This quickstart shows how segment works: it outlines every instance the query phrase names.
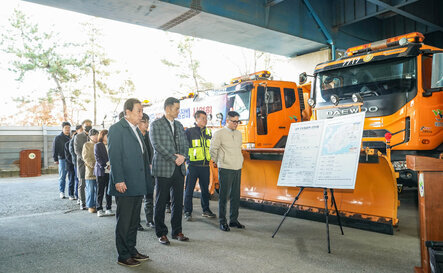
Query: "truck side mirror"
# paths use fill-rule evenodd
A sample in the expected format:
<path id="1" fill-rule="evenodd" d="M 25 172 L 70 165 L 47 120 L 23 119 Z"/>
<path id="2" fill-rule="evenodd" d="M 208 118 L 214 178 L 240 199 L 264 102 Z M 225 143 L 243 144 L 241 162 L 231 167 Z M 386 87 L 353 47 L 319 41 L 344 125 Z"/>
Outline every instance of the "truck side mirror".
<path id="1" fill-rule="evenodd" d="M 306 72 L 304 72 L 300 74 L 299 77 L 299 84 L 301 85 L 305 83 L 306 83 L 307 79 L 307 75 Z"/>
<path id="2" fill-rule="evenodd" d="M 431 87 L 432 89 L 437 88 L 443 88 L 443 53 L 436 53 L 433 55 L 432 72 L 431 83 Z"/>

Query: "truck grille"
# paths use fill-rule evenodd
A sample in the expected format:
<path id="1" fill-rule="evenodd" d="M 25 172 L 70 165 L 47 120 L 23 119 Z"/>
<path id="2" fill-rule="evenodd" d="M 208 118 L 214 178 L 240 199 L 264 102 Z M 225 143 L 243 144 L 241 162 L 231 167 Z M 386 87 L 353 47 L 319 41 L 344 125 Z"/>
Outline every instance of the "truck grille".
<path id="1" fill-rule="evenodd" d="M 376 138 L 380 137 L 384 137 L 386 133 L 389 133 L 389 131 L 384 129 L 378 129 L 376 130 L 364 130 L 363 133 L 363 138 L 369 138 L 373 137 Z"/>

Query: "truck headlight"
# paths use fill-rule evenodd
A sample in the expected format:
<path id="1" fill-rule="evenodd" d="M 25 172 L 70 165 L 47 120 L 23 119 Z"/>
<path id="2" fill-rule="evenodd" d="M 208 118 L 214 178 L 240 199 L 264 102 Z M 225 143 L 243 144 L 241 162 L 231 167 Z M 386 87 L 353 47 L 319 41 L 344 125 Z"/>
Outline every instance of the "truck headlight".
<path id="1" fill-rule="evenodd" d="M 337 95 L 333 94 L 334 95 L 331 95 L 330 99 L 332 103 L 336 106 L 339 104 L 339 97 Z"/>
<path id="2" fill-rule="evenodd" d="M 307 100 L 309 106 L 314 107 L 315 103 L 315 100 L 313 98 L 309 98 L 308 101 Z"/>
<path id="3" fill-rule="evenodd" d="M 360 94 L 356 93 L 352 94 L 352 99 L 354 103 L 363 102 L 363 100 Z"/>
<path id="4" fill-rule="evenodd" d="M 246 143 L 245 147 L 246 145 L 246 149 L 254 149 L 255 147 L 255 143 Z"/>
<path id="5" fill-rule="evenodd" d="M 406 161 L 396 161 L 392 162 L 392 163 L 394 170 L 398 171 L 401 170 L 406 170 L 407 168 Z"/>

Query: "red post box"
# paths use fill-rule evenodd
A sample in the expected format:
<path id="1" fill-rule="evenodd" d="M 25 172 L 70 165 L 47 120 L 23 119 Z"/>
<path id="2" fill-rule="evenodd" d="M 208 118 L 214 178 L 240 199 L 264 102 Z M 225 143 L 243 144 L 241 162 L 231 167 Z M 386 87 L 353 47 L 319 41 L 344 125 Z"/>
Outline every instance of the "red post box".
<path id="1" fill-rule="evenodd" d="M 40 176 L 41 174 L 41 151 L 39 150 L 22 150 L 20 153 L 20 176 L 23 177 L 29 177 Z"/>

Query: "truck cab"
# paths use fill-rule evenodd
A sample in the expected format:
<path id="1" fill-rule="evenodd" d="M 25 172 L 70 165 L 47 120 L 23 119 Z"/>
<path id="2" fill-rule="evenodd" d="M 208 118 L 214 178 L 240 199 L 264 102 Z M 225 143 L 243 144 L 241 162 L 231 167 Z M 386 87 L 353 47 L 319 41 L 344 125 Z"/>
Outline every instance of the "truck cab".
<path id="1" fill-rule="evenodd" d="M 227 111 L 237 111 L 240 115 L 240 119 L 242 123 L 238 128 L 242 133 L 245 148 L 281 148 L 285 147 L 290 125 L 291 123 L 302 121 L 302 113 L 305 108 L 305 103 L 303 93 L 311 91 L 309 87 L 299 88 L 294 82 L 282 81 L 275 81 L 270 79 L 271 74 L 267 71 L 261 71 L 244 76 L 232 79 L 225 89 L 227 96 Z"/>
<path id="2" fill-rule="evenodd" d="M 442 110 L 443 106 L 442 60 L 443 50 L 423 44 L 424 36 L 420 33 L 415 32 L 372 43 L 350 48 L 342 58 L 317 65 L 314 74 L 314 86 L 311 92 L 310 105 L 323 109 L 316 111 L 316 118 L 327 118 L 354 113 L 360 111 L 356 106 L 346 107 L 339 107 L 362 101 L 361 110 L 366 112 L 366 116 L 363 135 L 363 146 L 379 150 L 386 154 L 387 147 L 391 153 L 391 160 L 395 169 L 399 174 L 399 185 L 416 186 L 417 178 L 414 172 L 406 168 L 406 155 L 411 154 L 437 157 L 443 150 L 442 144 L 443 138 Z M 390 144 L 387 146 L 385 137 L 390 137 Z M 337 107 L 325 109 L 333 104 Z"/>

